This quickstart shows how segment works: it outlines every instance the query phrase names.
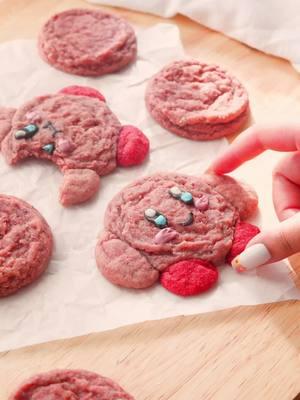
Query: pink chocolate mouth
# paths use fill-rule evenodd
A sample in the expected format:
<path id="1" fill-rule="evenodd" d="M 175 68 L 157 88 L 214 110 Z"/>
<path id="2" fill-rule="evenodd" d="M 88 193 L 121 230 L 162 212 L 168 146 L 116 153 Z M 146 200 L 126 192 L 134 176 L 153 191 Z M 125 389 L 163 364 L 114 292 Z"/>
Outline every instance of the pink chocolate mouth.
<path id="1" fill-rule="evenodd" d="M 178 232 L 175 230 L 171 228 L 164 228 L 157 233 L 154 238 L 154 243 L 157 244 L 163 244 L 168 242 L 174 239 L 178 236 Z"/>
<path id="2" fill-rule="evenodd" d="M 57 142 L 56 150 L 61 153 L 66 154 L 70 153 L 75 149 L 75 145 L 67 139 L 65 138 L 59 138 Z"/>

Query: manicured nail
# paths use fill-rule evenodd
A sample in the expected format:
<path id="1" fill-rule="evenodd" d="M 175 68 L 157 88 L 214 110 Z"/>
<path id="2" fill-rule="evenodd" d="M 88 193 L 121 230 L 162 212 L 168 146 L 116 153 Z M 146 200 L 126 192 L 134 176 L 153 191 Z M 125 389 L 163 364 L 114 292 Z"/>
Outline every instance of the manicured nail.
<path id="1" fill-rule="evenodd" d="M 234 258 L 232 262 L 232 266 L 236 271 L 241 272 L 248 270 L 254 269 L 264 264 L 271 259 L 271 255 L 269 251 L 265 245 L 261 244 L 256 244 L 244 250 L 241 254 Z"/>

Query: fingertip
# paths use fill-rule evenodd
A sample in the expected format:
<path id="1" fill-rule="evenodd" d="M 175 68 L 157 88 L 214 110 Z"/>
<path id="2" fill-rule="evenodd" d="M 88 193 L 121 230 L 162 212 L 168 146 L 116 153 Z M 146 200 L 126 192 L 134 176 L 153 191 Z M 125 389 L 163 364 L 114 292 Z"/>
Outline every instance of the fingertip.
<path id="1" fill-rule="evenodd" d="M 224 168 L 225 165 L 223 161 L 224 155 L 224 153 L 220 155 L 211 163 L 206 171 L 206 173 L 213 173 L 219 175 L 223 175 L 225 172 L 226 174 L 226 168 Z"/>
<path id="2" fill-rule="evenodd" d="M 231 146 L 222 153 L 211 163 L 210 168 L 213 172 L 219 175 L 221 175 L 229 173 L 233 171 L 239 166 L 244 162 L 238 157 L 238 156 L 237 152 L 232 144 Z"/>
<path id="3" fill-rule="evenodd" d="M 212 166 L 209 166 L 204 172 L 205 174 L 209 174 L 216 173 Z"/>
<path id="4" fill-rule="evenodd" d="M 217 160 L 218 161 L 213 162 L 206 171 L 206 173 L 213 173 L 219 175 L 223 175 L 233 171 L 233 169 L 228 167 L 228 165 L 227 165 L 221 161 Z"/>

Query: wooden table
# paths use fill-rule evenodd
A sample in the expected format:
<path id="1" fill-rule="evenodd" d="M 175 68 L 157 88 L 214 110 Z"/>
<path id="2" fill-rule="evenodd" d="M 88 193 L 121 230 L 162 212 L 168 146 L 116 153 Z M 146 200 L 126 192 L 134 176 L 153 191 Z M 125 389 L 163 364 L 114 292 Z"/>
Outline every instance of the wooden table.
<path id="1" fill-rule="evenodd" d="M 0 354 L 0 399 L 5 400 L 10 392 L 20 381 L 34 373 L 55 368 L 84 368 L 97 371 L 117 380 L 139 400 L 236 400 L 291 400 L 300 390 L 300 302 L 291 301 L 277 304 L 252 307 L 243 307 L 191 317 L 181 317 L 155 322 L 149 322 L 112 331 L 73 339 L 54 342 Z M 179 26 L 187 53 L 210 62 L 219 63 L 236 72 L 242 81 L 246 83 L 252 102 L 253 115 L 256 121 L 280 119 L 284 117 L 288 120 L 300 118 L 300 77 L 286 61 L 268 56 L 198 25 L 183 17 L 179 16 L 167 22 L 175 23 Z M 0 40 L 35 37 L 43 21 L 54 12 L 73 7 L 90 7 L 82 0 L 0 0 Z M 163 21 L 157 17 L 118 9 L 133 25 L 148 26 Z M 297 270 L 300 263 L 299 257 L 294 257 L 293 264 Z"/>

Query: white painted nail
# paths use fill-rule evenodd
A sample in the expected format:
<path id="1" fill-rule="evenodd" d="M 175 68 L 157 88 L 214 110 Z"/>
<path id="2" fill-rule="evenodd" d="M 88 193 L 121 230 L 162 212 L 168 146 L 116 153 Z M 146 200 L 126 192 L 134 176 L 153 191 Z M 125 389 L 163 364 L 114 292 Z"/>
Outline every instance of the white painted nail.
<path id="1" fill-rule="evenodd" d="M 244 250 L 241 254 L 234 258 L 232 262 L 232 266 L 236 271 L 241 272 L 253 269 L 258 267 L 264 264 L 271 259 L 271 255 L 267 247 L 263 244 L 256 244 Z"/>

